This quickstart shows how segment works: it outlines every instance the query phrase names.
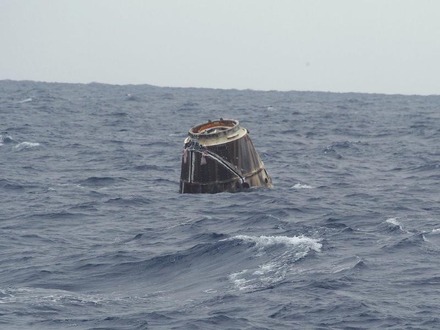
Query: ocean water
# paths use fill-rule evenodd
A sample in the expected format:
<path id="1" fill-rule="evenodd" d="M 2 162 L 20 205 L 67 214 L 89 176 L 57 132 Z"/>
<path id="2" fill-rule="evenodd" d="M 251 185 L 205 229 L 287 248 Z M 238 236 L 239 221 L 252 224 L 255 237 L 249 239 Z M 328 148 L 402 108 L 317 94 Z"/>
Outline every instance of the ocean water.
<path id="1" fill-rule="evenodd" d="M 0 81 L 0 329 L 436 329 L 440 322 L 440 96 L 412 96 L 371 94 L 162 88 L 146 85 L 65 84 L 34 82 Z M 247 129 L 274 182 L 274 189 L 255 189 L 248 192 L 194 195 L 178 194 L 183 141 L 192 125 L 220 117 L 237 119 Z"/>

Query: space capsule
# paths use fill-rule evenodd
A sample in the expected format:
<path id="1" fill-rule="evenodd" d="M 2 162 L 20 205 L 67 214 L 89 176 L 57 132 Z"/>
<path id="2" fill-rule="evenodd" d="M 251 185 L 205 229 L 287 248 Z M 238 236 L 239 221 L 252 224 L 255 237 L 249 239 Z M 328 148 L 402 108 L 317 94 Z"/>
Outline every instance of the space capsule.
<path id="1" fill-rule="evenodd" d="M 197 125 L 191 128 L 185 140 L 181 163 L 180 193 L 204 193 L 233 192 L 245 190 L 251 187 L 272 187 L 272 181 L 249 136 L 248 130 L 240 126 L 239 121 L 230 119 L 221 119 Z"/>

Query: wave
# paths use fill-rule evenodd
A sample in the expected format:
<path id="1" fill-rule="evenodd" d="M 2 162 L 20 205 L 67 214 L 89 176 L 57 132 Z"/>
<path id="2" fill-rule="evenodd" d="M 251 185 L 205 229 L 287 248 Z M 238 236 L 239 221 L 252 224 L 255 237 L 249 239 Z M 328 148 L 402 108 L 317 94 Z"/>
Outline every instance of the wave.
<path id="1" fill-rule="evenodd" d="M 97 177 L 93 176 L 86 179 L 79 183 L 83 186 L 97 187 L 101 187 L 111 185 L 121 180 L 127 180 L 124 178 L 102 177 Z"/>
<path id="2" fill-rule="evenodd" d="M 292 237 L 282 236 L 254 236 L 242 235 L 238 235 L 231 238 L 223 239 L 226 240 L 240 240 L 246 242 L 253 243 L 259 249 L 265 249 L 265 248 L 277 245 L 294 246 L 299 246 L 299 245 L 307 247 L 313 251 L 320 252 L 322 245 L 318 240 L 303 236 L 296 236 Z"/>
<path id="3" fill-rule="evenodd" d="M 425 241 L 428 243 L 428 249 L 437 253 L 440 247 L 440 228 L 435 228 L 429 231 L 425 231 L 424 234 L 423 232 Z"/>
<path id="4" fill-rule="evenodd" d="M 0 146 L 4 144 L 10 143 L 14 142 L 14 139 L 9 135 L 1 135 L 0 133 Z"/>
<path id="5" fill-rule="evenodd" d="M 416 166 L 411 168 L 410 170 L 417 172 L 434 171 L 438 171 L 440 168 L 440 163 L 436 162 L 432 162 L 432 163 L 420 165 L 421 166 Z"/>
<path id="6" fill-rule="evenodd" d="M 33 149 L 39 147 L 40 145 L 40 143 L 34 142 L 22 142 L 14 146 L 14 149 L 18 151 L 27 150 Z"/>
<path id="7" fill-rule="evenodd" d="M 367 266 L 363 259 L 357 256 L 353 257 L 347 258 L 339 262 L 335 265 L 333 267 L 330 271 L 330 272 L 335 274 L 338 273 L 344 273 L 348 271 L 356 270 L 360 270 L 366 268 L 367 268 Z"/>
<path id="8" fill-rule="evenodd" d="M 291 187 L 294 189 L 312 189 L 313 187 L 309 185 L 305 184 L 297 183 L 293 186 Z"/>
<path id="9" fill-rule="evenodd" d="M 149 164 L 145 164 L 143 165 L 139 165 L 134 167 L 135 170 L 143 171 L 154 170 L 160 171 L 164 171 L 164 167 L 162 166 Z"/>
<path id="10" fill-rule="evenodd" d="M 411 235 L 390 244 L 385 245 L 383 248 L 387 249 L 396 250 L 406 249 L 416 247 L 420 247 L 427 241 L 425 235 L 422 233 L 414 233 L 416 234 L 411 234 Z"/>
<path id="11" fill-rule="evenodd" d="M 332 157 L 336 159 L 342 159 L 343 157 L 342 155 L 337 152 L 333 146 L 328 146 L 324 148 L 323 153 L 328 156 Z"/>
<path id="12" fill-rule="evenodd" d="M 363 147 L 368 146 L 368 143 L 359 141 L 339 141 L 341 142 L 336 142 L 332 143 L 324 148 L 323 153 L 326 155 L 331 156 L 337 159 L 341 159 L 344 157 L 337 151 L 343 150 L 347 150 L 347 152 L 357 153 L 361 152 Z"/>
<path id="13" fill-rule="evenodd" d="M 19 101 L 16 101 L 17 104 L 20 104 L 32 102 L 34 100 L 31 98 L 27 98 Z"/>
<path id="14" fill-rule="evenodd" d="M 180 250 L 150 257 L 143 260 L 140 253 L 134 260 L 127 261 L 127 253 L 122 254 L 122 259 L 112 253 L 94 257 L 95 261 L 85 260 L 76 264 L 73 273 L 82 274 L 82 278 L 76 279 L 76 287 L 114 286 L 122 281 L 138 285 L 142 283 L 157 290 L 169 290 L 170 281 L 174 283 L 173 290 L 180 290 L 187 287 L 196 287 L 198 292 L 223 290 L 242 291 L 261 290 L 281 283 L 291 272 L 297 261 L 303 259 L 312 252 L 320 252 L 322 245 L 319 240 L 303 236 L 257 236 L 239 235 L 223 239 L 224 234 L 213 233 L 208 235 L 202 235 L 196 239 L 208 241 Z M 133 245 L 147 251 L 169 250 L 171 246 L 166 246 L 146 234 L 138 234 L 133 237 L 116 243 L 120 254 L 127 249 L 133 250 Z M 228 280 L 228 287 L 224 288 L 225 284 L 223 278 Z"/>
<path id="15" fill-rule="evenodd" d="M 127 198 L 123 198 L 119 197 L 110 199 L 105 202 L 106 203 L 124 206 L 132 205 L 136 205 L 140 206 L 148 204 L 151 204 L 151 200 L 147 198 L 139 196 L 132 196 L 134 197 Z"/>
<path id="16" fill-rule="evenodd" d="M 404 230 L 401 223 L 398 220 L 398 218 L 389 218 L 385 221 L 387 225 L 389 230 L 394 231 L 399 231 L 404 232 Z"/>
<path id="17" fill-rule="evenodd" d="M 340 220 L 331 217 L 327 219 L 326 220 L 325 227 L 332 230 L 336 230 L 342 232 L 354 232 L 355 230 L 351 227 L 344 223 L 338 221 Z"/>
<path id="18" fill-rule="evenodd" d="M 32 219 L 34 218 L 39 219 L 45 219 L 43 220 L 52 219 L 60 220 L 63 219 L 75 219 L 87 217 L 88 215 L 87 213 L 77 212 L 69 212 L 65 210 L 59 210 L 61 211 L 36 213 L 28 214 L 24 217 Z"/>
<path id="19" fill-rule="evenodd" d="M 156 311 L 158 308 L 145 308 L 142 313 L 113 313 L 97 315 L 97 310 L 106 310 L 110 308 L 118 308 L 122 311 L 127 310 L 127 306 L 151 306 L 155 300 L 166 301 L 170 299 L 165 292 L 156 292 L 152 294 L 132 293 L 79 293 L 66 290 L 26 287 L 10 287 L 4 289 L 0 287 L 0 305 L 2 309 L 1 315 L 7 316 L 0 323 L 9 329 L 62 329 L 66 328 L 89 329 L 146 329 L 153 325 L 169 328 L 173 328 L 177 322 L 173 313 L 165 310 Z M 6 321 L 11 316 L 19 313 L 20 318 L 10 323 Z"/>
<path id="20" fill-rule="evenodd" d="M 250 248 L 256 247 L 257 251 L 253 256 L 259 262 L 248 267 L 232 273 L 227 277 L 235 288 L 241 291 L 252 291 L 265 289 L 281 283 L 289 274 L 297 261 L 307 256 L 310 251 L 320 252 L 322 245 L 319 240 L 303 236 L 296 236 L 292 237 L 282 236 L 255 236 L 239 235 L 225 240 L 232 240 L 244 242 L 250 244 Z"/>
<path id="21" fill-rule="evenodd" d="M 46 288 L 24 287 L 9 287 L 7 288 L 0 288 L 0 304 L 23 304 L 38 310 L 39 306 L 45 305 L 47 307 L 53 306 L 58 309 L 64 306 L 99 306 L 112 303 L 116 301 L 122 303 L 127 303 L 131 301 L 136 300 L 147 302 L 149 296 L 141 297 L 137 295 L 136 296 L 122 295 L 114 293 L 110 294 L 98 294 L 100 293 L 91 294 L 79 293 L 67 290 Z"/>
<path id="22" fill-rule="evenodd" d="M 5 179 L 0 179 L 0 187 L 6 189 L 13 189 L 11 190 L 19 189 L 23 189 L 25 186 L 16 182 L 13 182 L 9 180 Z"/>

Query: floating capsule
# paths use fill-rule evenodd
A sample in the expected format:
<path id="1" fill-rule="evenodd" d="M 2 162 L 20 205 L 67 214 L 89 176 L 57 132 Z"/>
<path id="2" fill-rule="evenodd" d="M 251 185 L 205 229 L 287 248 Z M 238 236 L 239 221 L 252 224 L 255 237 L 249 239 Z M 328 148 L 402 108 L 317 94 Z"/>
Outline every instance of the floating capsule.
<path id="1" fill-rule="evenodd" d="M 214 121 L 210 121 L 195 126 L 189 130 L 188 137 L 185 139 L 181 165 L 180 193 L 215 193 L 227 191 L 232 192 L 240 191 L 252 187 L 272 187 L 272 179 L 268 174 L 261 159 L 257 153 L 246 129 L 240 126 L 239 121 L 228 119 L 222 119 Z"/>

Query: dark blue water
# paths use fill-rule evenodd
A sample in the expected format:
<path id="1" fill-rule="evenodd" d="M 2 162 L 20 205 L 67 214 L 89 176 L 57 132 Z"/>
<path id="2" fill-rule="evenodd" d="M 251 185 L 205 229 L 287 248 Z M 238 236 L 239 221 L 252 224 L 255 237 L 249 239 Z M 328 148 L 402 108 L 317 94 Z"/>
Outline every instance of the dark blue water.
<path id="1" fill-rule="evenodd" d="M 0 329 L 350 329 L 435 329 L 440 322 L 440 96 L 415 96 L 289 92 L 159 88 L 150 86 L 85 85 L 0 81 Z M 182 146 L 190 126 L 218 117 L 238 119 L 247 129 L 274 182 L 274 188 L 232 194 L 178 195 Z"/>

